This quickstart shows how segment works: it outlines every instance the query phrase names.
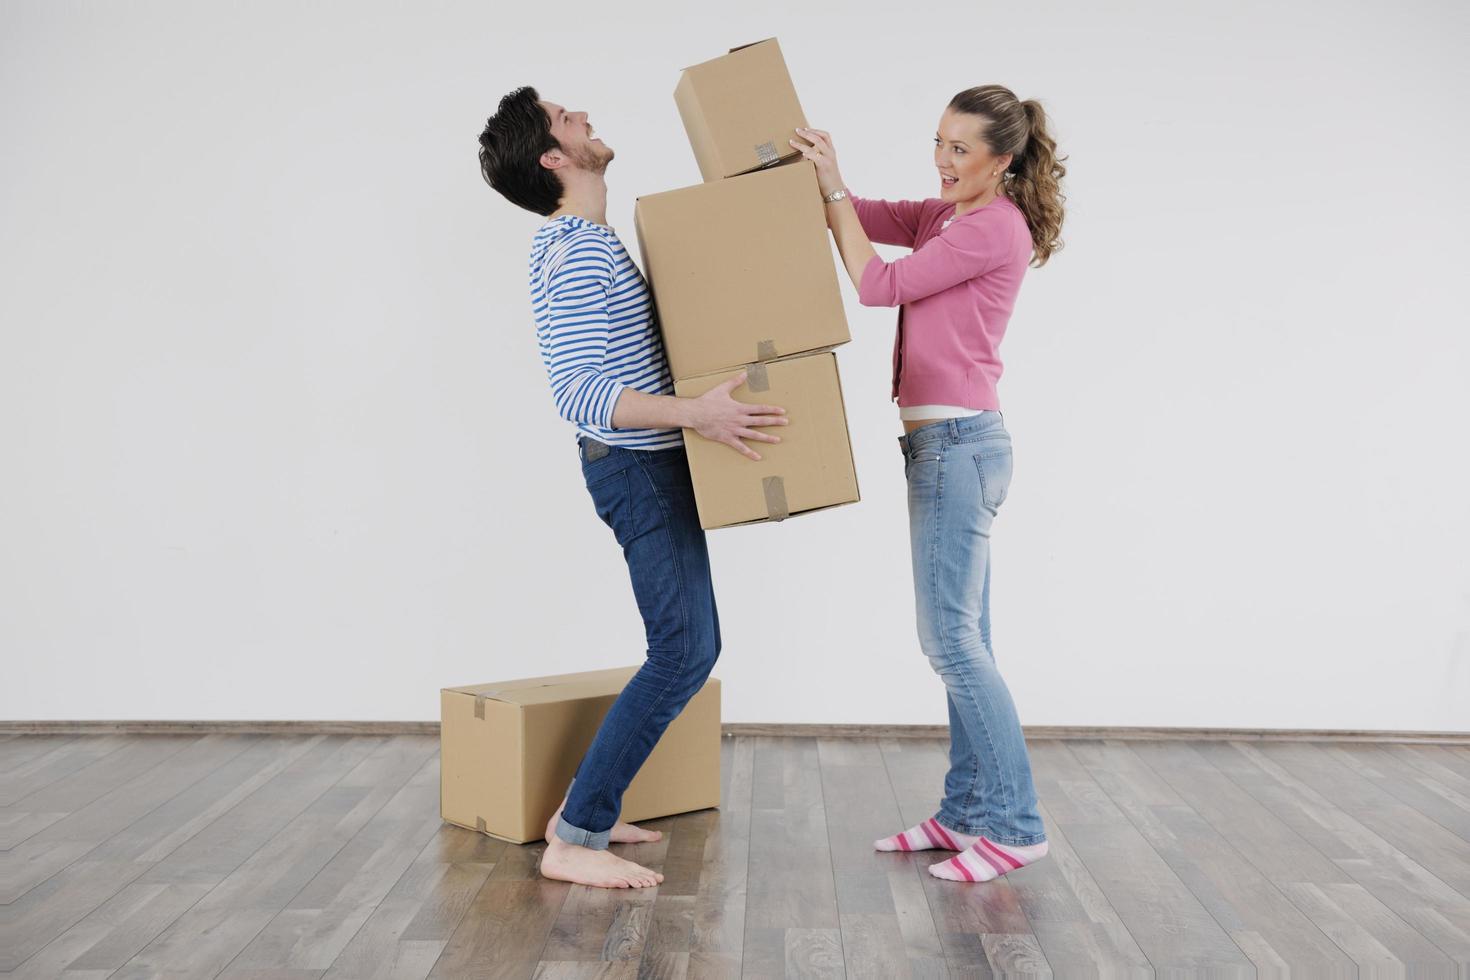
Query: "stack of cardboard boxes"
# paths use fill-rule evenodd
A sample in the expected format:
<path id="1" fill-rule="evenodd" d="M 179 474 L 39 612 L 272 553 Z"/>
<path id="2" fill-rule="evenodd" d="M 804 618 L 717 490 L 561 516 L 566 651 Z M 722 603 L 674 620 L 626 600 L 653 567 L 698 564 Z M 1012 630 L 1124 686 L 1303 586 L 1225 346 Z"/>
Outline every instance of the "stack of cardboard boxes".
<path id="1" fill-rule="evenodd" d="M 790 424 L 763 430 L 780 436 L 781 443 L 750 442 L 763 459 L 755 461 L 686 429 L 686 443 L 701 525 L 707 529 L 770 520 L 859 500 L 834 347 L 850 340 L 815 170 L 789 142 L 806 123 L 777 41 L 769 39 L 684 70 L 674 96 L 705 184 L 639 197 L 635 211 L 637 234 L 678 396 L 696 397 L 744 370 L 748 381 L 733 394 L 740 401 L 785 407 Z"/>

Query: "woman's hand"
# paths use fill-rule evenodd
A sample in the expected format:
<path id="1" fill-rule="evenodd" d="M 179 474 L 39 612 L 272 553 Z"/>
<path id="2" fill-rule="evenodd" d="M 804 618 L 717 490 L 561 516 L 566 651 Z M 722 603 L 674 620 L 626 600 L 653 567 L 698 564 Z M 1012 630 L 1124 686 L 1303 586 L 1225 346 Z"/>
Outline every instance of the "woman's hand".
<path id="1" fill-rule="evenodd" d="M 849 199 L 824 206 L 825 217 L 843 261 L 843 265 L 856 288 L 861 292 L 864 271 L 877 254 L 861 223 L 855 204 Z M 805 159 L 812 161 L 815 166 L 821 194 L 825 196 L 845 187 L 838 165 L 830 134 L 825 131 L 799 127 L 796 132 L 804 141 L 790 140 L 791 145 L 798 148 Z"/>
<path id="2" fill-rule="evenodd" d="M 824 196 L 845 186 L 843 179 L 839 171 L 835 151 L 830 134 L 824 131 L 807 128 L 797 128 L 796 133 L 809 143 L 795 139 L 789 140 L 792 146 L 796 147 L 806 159 L 811 160 L 815 165 L 820 191 Z"/>

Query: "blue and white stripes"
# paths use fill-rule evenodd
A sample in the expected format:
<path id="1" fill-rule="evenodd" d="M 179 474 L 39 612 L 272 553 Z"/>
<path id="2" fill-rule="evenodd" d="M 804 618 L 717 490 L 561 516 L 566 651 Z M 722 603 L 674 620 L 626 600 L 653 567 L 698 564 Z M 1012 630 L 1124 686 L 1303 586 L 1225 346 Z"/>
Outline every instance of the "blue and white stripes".
<path id="1" fill-rule="evenodd" d="M 612 229 L 571 214 L 545 222 L 532 241 L 529 282 L 539 344 L 559 415 L 577 424 L 580 432 L 607 444 L 645 450 L 669 448 L 683 444 L 681 429 L 612 428 L 612 417 L 618 397 L 626 386 L 649 394 L 672 395 L 674 390 L 646 282 Z"/>

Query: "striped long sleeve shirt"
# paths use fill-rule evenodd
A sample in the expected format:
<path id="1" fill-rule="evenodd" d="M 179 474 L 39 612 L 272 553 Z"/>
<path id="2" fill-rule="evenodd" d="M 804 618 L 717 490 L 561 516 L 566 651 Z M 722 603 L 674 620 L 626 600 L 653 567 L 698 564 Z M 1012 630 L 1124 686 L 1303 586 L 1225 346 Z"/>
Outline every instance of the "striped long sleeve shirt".
<path id="1" fill-rule="evenodd" d="M 619 395 L 627 386 L 649 394 L 672 395 L 674 390 L 648 285 L 612 228 L 572 215 L 564 215 L 545 223 L 534 236 L 530 256 L 529 283 L 539 345 L 558 414 L 576 424 L 578 431 L 606 444 L 641 450 L 663 449 L 683 445 L 680 428 L 613 428 L 612 418 Z"/>

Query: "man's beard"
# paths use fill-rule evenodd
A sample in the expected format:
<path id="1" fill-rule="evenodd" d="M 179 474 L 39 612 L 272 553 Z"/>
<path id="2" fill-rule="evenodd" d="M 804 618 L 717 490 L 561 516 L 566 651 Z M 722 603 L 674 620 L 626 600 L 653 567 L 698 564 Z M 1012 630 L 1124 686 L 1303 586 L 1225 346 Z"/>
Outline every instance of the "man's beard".
<path id="1" fill-rule="evenodd" d="M 586 172 L 600 174 L 604 173 L 614 156 L 613 150 L 609 147 L 589 144 L 576 150 L 570 154 L 578 167 Z"/>

